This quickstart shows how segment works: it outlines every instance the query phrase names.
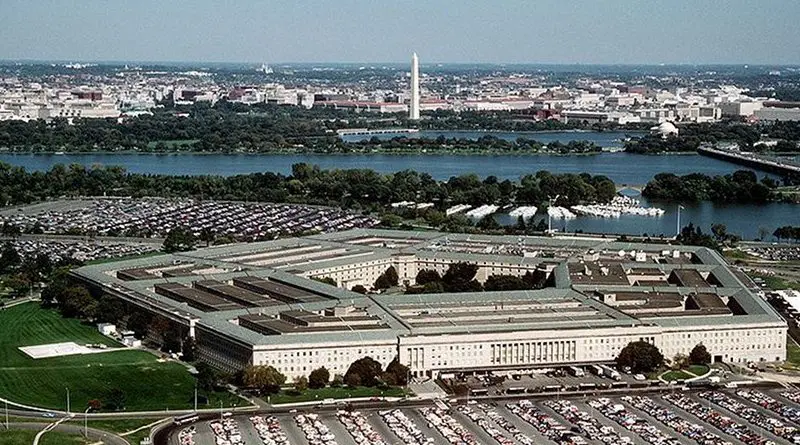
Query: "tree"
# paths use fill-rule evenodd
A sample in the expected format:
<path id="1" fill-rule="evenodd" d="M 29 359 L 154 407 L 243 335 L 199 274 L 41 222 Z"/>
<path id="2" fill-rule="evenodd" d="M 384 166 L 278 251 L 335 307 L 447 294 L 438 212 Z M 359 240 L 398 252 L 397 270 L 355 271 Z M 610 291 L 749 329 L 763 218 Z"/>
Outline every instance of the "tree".
<path id="1" fill-rule="evenodd" d="M 335 374 L 331 382 L 331 387 L 341 387 L 344 383 L 344 376 L 340 374 Z"/>
<path id="2" fill-rule="evenodd" d="M 21 262 L 21 258 L 13 243 L 6 241 L 0 250 L 0 273 L 7 273 L 19 266 Z"/>
<path id="3" fill-rule="evenodd" d="M 364 357 L 352 363 L 345 374 L 344 381 L 348 386 L 362 386 L 373 387 L 377 385 L 382 374 L 382 367 L 379 362 L 376 361 L 370 357 Z"/>
<path id="4" fill-rule="evenodd" d="M 484 291 L 503 291 L 524 290 L 532 288 L 521 278 L 512 275 L 490 275 L 484 284 Z"/>
<path id="5" fill-rule="evenodd" d="M 711 363 L 711 356 L 706 347 L 702 343 L 698 343 L 692 350 L 689 355 L 689 363 L 696 365 L 706 365 Z"/>
<path id="6" fill-rule="evenodd" d="M 482 290 L 481 284 L 474 278 L 478 270 L 478 265 L 462 262 L 458 262 L 450 265 L 448 269 L 442 278 L 443 285 L 446 292 L 473 292 Z"/>
<path id="7" fill-rule="evenodd" d="M 199 237 L 201 241 L 205 242 L 206 246 L 207 246 L 211 245 L 214 241 L 215 237 L 215 233 L 209 228 L 205 227 L 201 230 Z"/>
<path id="8" fill-rule="evenodd" d="M 308 383 L 309 387 L 313 389 L 319 389 L 325 387 L 328 383 L 330 379 L 330 374 L 328 370 L 324 367 L 320 367 L 312 371 L 309 376 Z"/>
<path id="9" fill-rule="evenodd" d="M 331 277 L 311 277 L 312 280 L 322 283 L 337 287 L 337 284 L 335 280 Z"/>
<path id="10" fill-rule="evenodd" d="M 664 362 L 664 357 L 657 347 L 649 343 L 642 341 L 630 342 L 626 347 L 621 350 L 616 362 L 618 368 L 624 368 L 629 367 L 633 373 L 648 373 L 653 371 L 659 367 Z"/>
<path id="11" fill-rule="evenodd" d="M 18 297 L 23 296 L 28 293 L 31 289 L 31 284 L 29 280 L 22 274 L 17 273 L 10 276 L 6 278 L 2 283 L 11 290 L 11 295 Z"/>
<path id="12" fill-rule="evenodd" d="M 400 363 L 398 357 L 396 356 L 388 365 L 384 374 L 384 380 L 387 384 L 397 386 L 404 386 L 408 384 L 409 368 L 406 366 Z"/>
<path id="13" fill-rule="evenodd" d="M 199 362 L 195 367 L 196 371 L 197 387 L 203 390 L 210 391 L 214 389 L 219 379 L 219 373 L 211 366 L 204 362 Z"/>
<path id="14" fill-rule="evenodd" d="M 681 369 L 688 367 L 690 363 L 689 358 L 686 354 L 678 353 L 673 357 L 671 367 L 676 370 Z"/>
<path id="15" fill-rule="evenodd" d="M 358 285 L 353 286 L 351 290 L 354 292 L 362 294 L 365 294 L 369 291 L 362 285 L 358 284 Z"/>
<path id="16" fill-rule="evenodd" d="M 309 388 L 309 380 L 306 376 L 301 376 L 294 380 L 294 389 L 299 392 L 303 392 Z"/>
<path id="17" fill-rule="evenodd" d="M 245 368 L 243 379 L 246 386 L 255 388 L 262 392 L 269 394 L 274 394 L 278 392 L 286 380 L 286 376 L 282 374 L 272 366 L 266 366 L 262 365 L 256 366 L 251 365 Z"/>
<path id="18" fill-rule="evenodd" d="M 105 398 L 106 407 L 112 410 L 118 411 L 124 409 L 126 404 L 126 393 L 122 389 L 118 388 L 112 388 L 107 394 Z"/>
<path id="19" fill-rule="evenodd" d="M 101 296 L 97 304 L 97 315 L 98 321 L 103 322 L 117 323 L 127 315 L 127 311 L 123 302 L 117 298 L 107 294 Z"/>
<path id="20" fill-rule="evenodd" d="M 387 289 L 394 286 L 398 286 L 399 278 L 397 271 L 393 266 L 389 266 L 384 273 L 379 276 L 376 280 L 374 286 L 377 289 Z"/>
<path id="21" fill-rule="evenodd" d="M 434 282 L 441 282 L 442 279 L 440 275 L 437 271 L 428 269 L 421 269 L 417 274 L 415 280 L 416 284 L 423 285 Z"/>
<path id="22" fill-rule="evenodd" d="M 718 242 L 724 242 L 727 238 L 727 227 L 723 224 L 713 224 L 711 228 L 712 233 Z"/>
<path id="23" fill-rule="evenodd" d="M 194 362 L 196 359 L 196 343 L 194 338 L 187 336 L 182 342 L 182 357 L 181 357 L 184 362 Z"/>
<path id="24" fill-rule="evenodd" d="M 74 285 L 64 289 L 58 299 L 58 304 L 60 311 L 64 317 L 77 318 L 92 318 L 96 315 L 97 305 L 97 301 L 91 296 L 86 288 L 82 286 Z"/>
<path id="25" fill-rule="evenodd" d="M 397 286 L 399 282 L 399 276 L 397 270 L 393 267 L 395 266 L 389 266 L 384 273 L 391 284 L 391 286 Z"/>
<path id="26" fill-rule="evenodd" d="M 495 219 L 493 215 L 487 215 L 477 222 L 476 227 L 480 229 L 489 231 L 494 230 L 498 230 L 502 228 L 498 222 Z"/>
<path id="27" fill-rule="evenodd" d="M 177 227 L 170 230 L 164 240 L 162 248 L 165 252 L 169 253 L 193 250 L 195 243 L 195 236 L 188 230 L 181 227 Z"/>
<path id="28" fill-rule="evenodd" d="M 87 407 L 91 409 L 92 411 L 96 411 L 102 408 L 102 402 L 98 399 L 92 399 L 87 402 Z"/>

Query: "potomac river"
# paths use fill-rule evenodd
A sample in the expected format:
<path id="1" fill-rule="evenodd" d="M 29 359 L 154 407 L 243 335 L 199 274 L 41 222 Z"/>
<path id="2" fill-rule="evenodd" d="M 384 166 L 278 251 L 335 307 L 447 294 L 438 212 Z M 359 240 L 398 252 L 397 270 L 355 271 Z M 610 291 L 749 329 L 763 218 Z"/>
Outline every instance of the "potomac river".
<path id="1" fill-rule="evenodd" d="M 407 169 L 425 172 L 440 180 L 466 173 L 476 173 L 483 177 L 493 175 L 501 179 L 518 179 L 522 175 L 544 170 L 556 173 L 587 173 L 607 175 L 619 185 L 643 186 L 655 175 L 662 172 L 681 174 L 697 172 L 713 175 L 730 173 L 743 167 L 731 163 L 697 155 L 654 156 L 604 152 L 596 155 L 557 156 L 551 155 L 443 155 L 431 154 L 409 155 L 370 155 L 278 154 L 274 155 L 198 154 L 145 154 L 123 153 L 95 154 L 20 154 L 0 153 L 0 161 L 24 167 L 29 171 L 46 170 L 56 164 L 119 165 L 134 173 L 180 175 L 200 175 L 204 174 L 231 175 L 268 171 L 289 174 L 292 164 L 303 162 L 318 165 L 322 168 L 367 168 L 386 173 Z M 726 224 L 729 232 L 751 240 L 765 230 L 771 235 L 775 228 L 784 225 L 800 225 L 800 205 L 773 203 L 761 206 L 749 205 L 719 205 L 706 202 L 695 204 L 685 203 L 681 216 L 682 225 L 692 222 L 707 231 L 714 222 Z M 626 216 L 616 219 L 581 217 L 574 220 L 555 222 L 554 227 L 574 231 L 661 235 L 672 236 L 676 231 L 677 217 L 675 204 L 645 203 L 646 206 L 656 206 L 666 209 L 666 214 L 659 218 Z M 619 147 L 626 134 L 615 132 L 554 132 L 532 133 L 444 132 L 444 137 L 465 137 L 476 138 L 487 134 L 507 139 L 523 136 L 545 142 L 553 141 L 588 140 L 604 147 Z M 421 132 L 426 137 L 436 137 L 441 133 Z M 509 222 L 509 218 L 499 215 L 498 220 Z"/>

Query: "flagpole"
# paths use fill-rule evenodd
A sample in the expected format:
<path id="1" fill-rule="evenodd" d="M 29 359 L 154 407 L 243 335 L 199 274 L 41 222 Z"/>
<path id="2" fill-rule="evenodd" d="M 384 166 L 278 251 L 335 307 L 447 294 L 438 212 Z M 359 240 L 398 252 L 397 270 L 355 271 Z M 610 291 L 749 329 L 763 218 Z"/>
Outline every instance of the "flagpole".
<path id="1" fill-rule="evenodd" d="M 682 205 L 678 204 L 677 215 L 677 223 L 676 236 L 680 235 L 681 231 L 681 213 Z"/>

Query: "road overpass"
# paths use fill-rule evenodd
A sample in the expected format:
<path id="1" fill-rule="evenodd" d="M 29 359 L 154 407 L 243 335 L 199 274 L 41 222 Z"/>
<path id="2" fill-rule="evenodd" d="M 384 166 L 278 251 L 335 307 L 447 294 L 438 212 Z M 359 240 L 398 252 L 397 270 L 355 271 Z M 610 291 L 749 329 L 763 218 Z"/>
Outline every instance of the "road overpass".
<path id="1" fill-rule="evenodd" d="M 747 152 L 739 152 L 708 147 L 701 147 L 697 149 L 699 154 L 750 167 L 770 172 L 788 176 L 800 175 L 800 165 L 788 161 L 778 160 Z"/>

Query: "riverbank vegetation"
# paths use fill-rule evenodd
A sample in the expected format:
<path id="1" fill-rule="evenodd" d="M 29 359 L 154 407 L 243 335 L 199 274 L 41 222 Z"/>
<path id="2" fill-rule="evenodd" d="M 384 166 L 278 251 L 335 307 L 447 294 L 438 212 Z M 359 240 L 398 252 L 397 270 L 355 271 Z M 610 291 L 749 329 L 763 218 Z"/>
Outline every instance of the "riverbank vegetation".
<path id="1" fill-rule="evenodd" d="M 759 181 L 755 173 L 747 170 L 740 170 L 728 175 L 712 176 L 696 173 L 680 176 L 670 173 L 659 173 L 642 189 L 642 196 L 654 200 L 674 202 L 687 202 L 710 201 L 721 203 L 749 203 L 762 204 L 777 198 L 775 190 L 778 184 L 773 179 L 766 177 Z"/>
<path id="2" fill-rule="evenodd" d="M 775 154 L 792 153 L 798 151 L 797 144 L 800 139 L 800 122 L 779 122 L 750 125 L 734 121 L 724 121 L 722 122 L 679 125 L 679 135 L 663 138 L 659 135 L 646 135 L 628 140 L 624 145 L 624 150 L 629 153 L 644 154 L 686 153 L 695 151 L 703 144 L 712 145 L 725 142 L 737 144 L 741 150 Z M 763 137 L 775 140 L 775 144 L 755 144 Z"/>
<path id="3" fill-rule="evenodd" d="M 12 152 L 52 153 L 57 152 L 228 153 L 396 153 L 422 152 L 435 149 L 467 154 L 484 153 L 541 152 L 545 145 L 531 140 L 505 142 L 489 136 L 481 142 L 473 140 L 418 140 L 402 138 L 392 141 L 369 140 L 349 143 L 338 137 L 336 130 L 351 128 L 415 128 L 448 131 L 456 130 L 513 131 L 600 129 L 578 123 L 565 124 L 557 121 L 518 120 L 508 113 L 479 113 L 473 112 L 434 114 L 423 121 L 413 122 L 399 115 L 380 116 L 355 114 L 350 112 L 325 108 L 290 107 L 266 104 L 250 106 L 222 101 L 212 106 L 205 104 L 154 109 L 151 114 L 124 118 L 121 122 L 116 119 L 75 119 L 71 122 L 58 118 L 47 121 L 0 121 L 0 149 Z M 584 142 L 579 144 L 556 144 L 546 152 L 559 153 L 599 151 L 599 147 Z"/>
<path id="4" fill-rule="evenodd" d="M 448 206 L 463 203 L 474 205 L 492 203 L 506 205 L 511 203 L 540 205 L 551 196 L 560 195 L 557 205 L 570 205 L 582 202 L 609 202 L 616 193 L 615 183 L 606 177 L 583 174 L 554 174 L 544 171 L 524 176 L 520 181 L 500 180 L 492 175 L 482 179 L 476 174 L 455 176 L 446 181 L 437 181 L 428 174 L 407 170 L 389 174 L 381 174 L 369 169 L 325 170 L 303 163 L 293 165 L 290 176 L 270 172 L 231 176 L 183 176 L 151 175 L 127 173 L 123 168 L 98 166 L 89 168 L 79 165 L 58 165 L 45 172 L 28 172 L 22 168 L 0 163 L 0 202 L 6 205 L 18 205 L 60 197 L 95 196 L 129 196 L 184 197 L 204 199 L 254 201 L 282 203 L 286 202 L 335 206 L 362 211 L 379 211 L 394 202 L 409 201 L 433 203 L 436 211 L 442 211 Z"/>

